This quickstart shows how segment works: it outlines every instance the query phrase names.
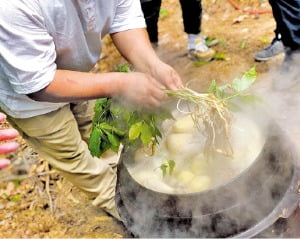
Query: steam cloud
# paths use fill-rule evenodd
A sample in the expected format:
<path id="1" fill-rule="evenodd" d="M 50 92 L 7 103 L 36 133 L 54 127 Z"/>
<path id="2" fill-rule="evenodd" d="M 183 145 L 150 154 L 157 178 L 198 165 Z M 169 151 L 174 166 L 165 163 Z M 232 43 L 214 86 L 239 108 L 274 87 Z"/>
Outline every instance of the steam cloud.
<path id="1" fill-rule="evenodd" d="M 257 193 L 263 196 L 257 195 L 257 201 L 248 202 L 247 211 L 239 211 L 237 204 L 231 208 L 237 207 L 233 212 L 228 210 L 219 210 L 218 213 L 222 216 L 212 216 L 210 213 L 203 217 L 199 216 L 206 210 L 210 210 L 207 205 L 215 206 L 222 202 L 227 203 L 231 196 L 238 202 L 247 202 L 250 198 L 255 196 L 255 191 L 251 193 L 242 187 L 237 187 L 236 190 L 232 189 L 230 196 L 222 193 L 212 198 L 219 202 L 211 201 L 205 201 L 189 200 L 184 197 L 168 201 L 168 197 L 158 194 L 156 199 L 144 192 L 144 188 L 137 188 L 136 185 L 126 181 L 126 188 L 131 194 L 124 193 L 124 197 L 131 196 L 130 200 L 136 206 L 136 210 L 129 211 L 127 215 L 131 214 L 134 219 L 124 219 L 130 221 L 127 225 L 128 229 L 143 237 L 158 237 L 162 238 L 179 237 L 209 237 L 232 236 L 248 229 L 243 227 L 243 225 L 250 225 L 254 228 L 258 221 L 266 219 L 269 213 L 279 217 L 280 213 L 289 206 L 294 207 L 296 202 L 294 197 L 290 202 L 294 205 L 283 204 L 278 206 L 277 204 L 281 202 L 282 196 L 278 194 L 277 188 L 288 188 L 291 183 L 290 172 L 289 168 L 290 160 L 294 161 L 296 167 L 300 166 L 299 152 L 300 146 L 300 129 L 299 125 L 300 121 L 300 58 L 297 54 L 290 63 L 285 72 L 281 72 L 277 69 L 275 69 L 257 83 L 255 93 L 262 97 L 266 101 L 259 106 L 259 110 L 247 109 L 246 113 L 251 115 L 262 128 L 266 128 L 270 121 L 275 123 L 284 132 L 284 136 L 276 147 L 271 143 L 265 147 L 266 155 L 271 149 L 273 157 L 280 160 L 276 164 L 268 166 L 277 172 L 270 178 L 261 176 L 260 181 L 253 183 L 253 189 L 259 184 L 263 185 L 263 190 Z M 164 221 L 156 217 L 159 215 L 164 215 L 168 210 L 162 207 L 166 203 L 169 210 L 172 206 L 176 207 L 173 217 L 173 221 L 169 219 Z M 261 174 L 269 174 L 262 168 L 258 175 L 252 175 L 253 181 Z M 294 187 L 290 190 L 297 190 L 299 179 L 296 179 Z M 187 219 L 177 220 L 179 215 L 185 215 Z M 251 184 L 251 180 L 246 180 L 244 183 Z M 280 177 L 289 179 L 282 182 Z M 272 237 L 277 236 L 271 233 L 267 236 Z M 262 227 L 253 230 L 258 230 L 266 229 Z M 127 178 L 121 178 L 119 180 L 125 181 Z M 263 214 L 265 209 L 268 214 Z M 256 220 L 256 224 L 250 224 Z M 205 226 L 212 226 L 210 229 Z M 276 184 L 272 184 L 275 179 Z M 241 220 L 240 215 L 244 215 Z"/>

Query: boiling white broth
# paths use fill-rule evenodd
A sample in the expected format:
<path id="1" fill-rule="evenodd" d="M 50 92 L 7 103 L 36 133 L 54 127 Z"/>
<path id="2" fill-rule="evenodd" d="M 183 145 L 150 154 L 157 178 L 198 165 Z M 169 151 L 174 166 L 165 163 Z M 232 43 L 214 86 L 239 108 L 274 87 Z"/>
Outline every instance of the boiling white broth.
<path id="1" fill-rule="evenodd" d="M 226 157 L 218 154 L 213 158 L 206 158 L 203 153 L 205 139 L 201 132 L 194 127 L 185 119 L 180 116 L 173 122 L 165 127 L 163 134 L 163 138 L 153 156 L 149 156 L 142 148 L 137 150 L 134 157 L 134 163 L 127 163 L 126 165 L 131 176 L 139 183 L 147 188 L 158 192 L 178 194 L 200 192 L 227 182 L 235 177 L 251 165 L 260 153 L 265 142 L 265 137 L 261 128 L 251 119 L 241 113 L 234 113 L 233 118 L 230 135 L 230 141 L 234 152 L 232 157 Z M 160 168 L 161 164 L 169 160 L 174 160 L 176 164 L 172 174 L 164 176 Z M 177 125 L 178 121 L 185 122 L 185 124 Z"/>

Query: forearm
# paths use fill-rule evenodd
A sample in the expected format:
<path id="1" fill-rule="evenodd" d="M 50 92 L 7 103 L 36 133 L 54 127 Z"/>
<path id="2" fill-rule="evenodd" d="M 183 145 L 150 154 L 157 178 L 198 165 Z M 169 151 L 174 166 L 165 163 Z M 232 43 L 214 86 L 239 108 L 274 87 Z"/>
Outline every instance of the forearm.
<path id="1" fill-rule="evenodd" d="M 86 100 L 98 98 L 103 97 L 111 97 L 117 94 L 120 90 L 122 83 L 125 79 L 126 76 L 125 73 L 92 73 L 80 72 L 64 70 L 57 70 L 53 80 L 48 86 L 41 90 L 35 93 L 30 94 L 29 97 L 33 99 L 38 101 L 59 102 L 68 102 Z"/>
<path id="2" fill-rule="evenodd" d="M 114 43 L 118 49 L 121 54 L 132 64 L 137 71 L 149 74 L 152 77 L 162 84 L 165 87 L 172 90 L 175 90 L 183 86 L 180 77 L 176 71 L 171 67 L 165 63 L 160 60 L 153 49 L 149 40 L 148 35 L 145 29 L 135 29 L 116 33 L 111 35 Z"/>
<path id="3" fill-rule="evenodd" d="M 148 37 L 147 31 L 144 29 L 134 29 L 112 34 L 111 36 L 114 43 L 117 48 L 124 58 L 126 58 L 135 68 L 138 71 L 146 73 L 150 73 L 156 63 L 160 62 L 160 61 L 152 47 Z"/>

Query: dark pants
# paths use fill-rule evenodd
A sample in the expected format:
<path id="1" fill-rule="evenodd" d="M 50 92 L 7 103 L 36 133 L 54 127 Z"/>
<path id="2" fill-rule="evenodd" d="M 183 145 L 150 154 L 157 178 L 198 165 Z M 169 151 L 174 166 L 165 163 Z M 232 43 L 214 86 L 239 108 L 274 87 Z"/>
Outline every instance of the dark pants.
<path id="1" fill-rule="evenodd" d="M 300 50 L 300 0 L 269 0 L 269 2 L 272 7 L 273 15 L 276 22 L 276 28 L 275 32 L 276 34 L 280 33 L 282 41 L 284 45 L 292 50 Z"/>
<path id="2" fill-rule="evenodd" d="M 196 34 L 200 33 L 201 28 L 202 8 L 200 0 L 180 0 L 181 7 L 184 27 L 184 31 L 188 34 Z M 144 15 L 146 21 L 148 34 L 151 42 L 158 42 L 158 23 L 159 15 L 161 4 L 161 0 L 141 0 L 141 4 Z"/>

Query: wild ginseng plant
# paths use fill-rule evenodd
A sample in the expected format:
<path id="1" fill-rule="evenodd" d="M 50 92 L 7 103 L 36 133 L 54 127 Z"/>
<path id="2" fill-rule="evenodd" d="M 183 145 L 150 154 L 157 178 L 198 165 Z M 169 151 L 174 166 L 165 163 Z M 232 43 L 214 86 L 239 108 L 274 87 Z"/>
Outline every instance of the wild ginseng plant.
<path id="1" fill-rule="evenodd" d="M 229 132 L 230 134 L 231 116 L 230 110 L 239 110 L 239 106 L 235 101 L 240 101 L 244 103 L 248 103 L 258 101 L 260 101 L 260 98 L 247 92 L 247 89 L 256 81 L 256 71 L 255 67 L 253 67 L 245 73 L 241 78 L 236 78 L 230 83 L 223 85 L 217 85 L 216 81 L 212 81 L 206 93 L 200 93 L 186 87 L 175 91 L 169 90 L 164 90 L 168 95 L 179 99 L 178 101 L 177 108 L 180 112 L 191 115 L 196 125 L 200 131 L 203 131 L 203 125 L 204 127 L 204 132 L 206 136 L 205 153 L 208 157 L 215 153 L 219 153 L 226 156 L 232 156 L 233 150 L 231 146 Z M 185 109 L 180 108 L 181 103 L 185 103 Z"/>

